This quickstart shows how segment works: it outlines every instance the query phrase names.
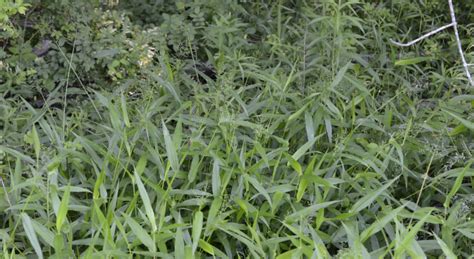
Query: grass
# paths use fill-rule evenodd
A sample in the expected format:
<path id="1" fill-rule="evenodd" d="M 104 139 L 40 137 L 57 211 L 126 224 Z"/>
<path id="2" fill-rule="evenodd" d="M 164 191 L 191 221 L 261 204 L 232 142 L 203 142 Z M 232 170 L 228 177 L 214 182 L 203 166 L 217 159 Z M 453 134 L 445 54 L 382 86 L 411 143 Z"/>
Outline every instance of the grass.
<path id="1" fill-rule="evenodd" d="M 387 5 L 383 8 L 357 1 L 334 1 L 295 4 L 289 0 L 273 5 L 258 1 L 236 6 L 248 11 L 246 18 L 219 13 L 203 27 L 196 27 L 202 38 L 188 41 L 182 47 L 183 56 L 169 49 L 155 49 L 150 65 L 133 74 L 109 81 L 97 81 L 98 87 L 84 83 L 79 88 L 71 82 L 82 82 L 81 51 L 57 52 L 65 69 L 65 83 L 49 92 L 44 106 L 36 108 L 19 95 L 0 98 L 0 175 L 2 179 L 0 236 L 3 258 L 69 258 L 302 258 L 467 258 L 474 253 L 472 126 L 472 89 L 467 87 L 462 68 L 445 53 L 434 53 L 432 60 L 421 57 L 424 49 L 403 50 L 389 44 L 388 39 L 397 37 L 404 28 L 397 29 L 391 13 L 406 12 L 419 19 L 431 19 L 410 9 L 414 6 Z M 215 75 L 208 74 L 197 66 L 205 55 Z M 245 32 L 253 25 L 254 19 L 259 23 L 257 33 Z M 152 45 L 154 40 L 144 36 L 133 39 Z"/>

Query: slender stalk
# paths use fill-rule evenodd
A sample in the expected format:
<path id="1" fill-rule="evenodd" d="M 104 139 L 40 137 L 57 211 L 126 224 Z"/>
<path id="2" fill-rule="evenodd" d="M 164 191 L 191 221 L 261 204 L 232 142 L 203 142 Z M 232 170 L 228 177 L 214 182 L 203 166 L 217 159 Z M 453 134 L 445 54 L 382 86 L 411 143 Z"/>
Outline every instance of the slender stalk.
<path id="1" fill-rule="evenodd" d="M 414 40 L 407 43 L 403 43 L 397 42 L 391 39 L 390 38 L 391 43 L 401 47 L 408 47 L 413 45 L 418 42 L 423 40 L 441 31 L 456 25 L 453 23 L 451 23 L 425 34 L 422 36 Z"/>

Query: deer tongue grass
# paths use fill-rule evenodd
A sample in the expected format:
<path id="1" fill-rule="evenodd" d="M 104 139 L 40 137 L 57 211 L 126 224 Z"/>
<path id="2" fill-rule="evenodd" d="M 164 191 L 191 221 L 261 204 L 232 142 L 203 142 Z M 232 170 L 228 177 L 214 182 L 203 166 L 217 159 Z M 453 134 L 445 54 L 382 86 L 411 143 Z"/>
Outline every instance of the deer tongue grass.
<path id="1" fill-rule="evenodd" d="M 105 74 L 96 78 L 99 90 L 82 83 L 81 72 L 73 62 L 86 62 L 87 57 L 81 49 L 57 57 L 52 50 L 45 57 L 63 58 L 62 65 L 74 70 L 82 85 L 75 93 L 85 98 L 69 99 L 67 106 L 57 109 L 47 102 L 43 108 L 33 108 L 27 99 L 12 97 L 0 99 L 0 209 L 0 240 L 4 257 L 59 257 L 109 258 L 134 257 L 193 258 L 219 257 L 285 258 L 448 257 L 466 257 L 474 253 L 472 162 L 472 97 L 463 86 L 460 69 L 446 71 L 449 61 L 416 56 L 426 50 L 415 49 L 408 53 L 398 53 L 387 41 L 399 33 L 394 17 L 398 13 L 432 21 L 437 19 L 419 12 L 415 3 L 374 5 L 366 1 L 278 2 L 271 6 L 264 1 L 237 4 L 223 3 L 211 5 L 206 2 L 155 5 L 143 4 L 149 8 L 174 13 L 160 18 L 133 16 L 138 7 L 120 0 L 113 13 L 104 12 L 104 19 L 117 18 L 114 23 L 89 25 L 91 30 L 100 30 L 100 37 L 126 38 L 136 46 L 154 46 L 152 61 L 138 70 L 119 54 L 122 45 L 103 40 L 104 48 L 95 58 L 105 66 L 95 72 Z M 159 31 L 168 42 L 155 42 L 152 23 L 162 24 Z M 125 15 L 143 26 L 141 32 L 126 30 L 130 24 Z M 128 54 L 132 60 L 143 58 L 135 48 Z M 424 89 L 422 84 L 432 84 L 434 89 Z M 50 100 L 63 90 L 57 87 Z M 235 14 L 227 15 L 221 10 L 231 10 Z M 197 71 L 205 63 L 207 71 Z M 449 90 L 439 82 L 449 82 Z M 69 61 L 63 57 L 78 55 Z M 402 27 L 409 23 L 399 20 Z"/>

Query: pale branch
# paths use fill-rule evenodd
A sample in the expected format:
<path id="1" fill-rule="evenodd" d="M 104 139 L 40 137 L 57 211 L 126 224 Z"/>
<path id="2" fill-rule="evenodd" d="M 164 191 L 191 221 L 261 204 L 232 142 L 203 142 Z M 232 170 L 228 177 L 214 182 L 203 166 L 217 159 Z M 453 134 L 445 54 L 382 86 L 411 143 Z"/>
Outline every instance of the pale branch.
<path id="1" fill-rule="evenodd" d="M 448 0 L 449 4 L 451 19 L 451 23 L 443 26 L 424 35 L 414 40 L 407 43 L 403 43 L 397 42 L 391 39 L 390 38 L 390 42 L 398 46 L 403 47 L 408 47 L 433 35 L 448 28 L 453 27 L 457 44 L 457 47 L 459 51 L 465 72 L 470 84 L 474 87 L 474 83 L 471 75 L 469 71 L 469 66 L 471 66 L 474 64 L 468 64 L 465 58 L 457 26 L 457 22 L 452 1 L 453 0 Z"/>
<path id="2" fill-rule="evenodd" d="M 456 18 L 453 5 L 452 0 L 448 0 L 449 4 L 450 11 L 452 22 L 454 25 L 454 30 L 458 48 L 460 54 L 464 69 L 465 69 L 466 75 L 472 87 L 473 86 L 474 88 L 474 83 L 467 64 L 463 51 L 461 41 L 459 37 L 459 33 L 458 31 Z"/>
<path id="3" fill-rule="evenodd" d="M 450 23 L 437 29 L 430 32 L 414 40 L 407 43 L 403 43 L 397 42 L 391 39 L 390 40 L 392 43 L 398 46 L 403 47 L 408 47 L 433 35 L 439 32 L 455 25 L 454 23 Z"/>

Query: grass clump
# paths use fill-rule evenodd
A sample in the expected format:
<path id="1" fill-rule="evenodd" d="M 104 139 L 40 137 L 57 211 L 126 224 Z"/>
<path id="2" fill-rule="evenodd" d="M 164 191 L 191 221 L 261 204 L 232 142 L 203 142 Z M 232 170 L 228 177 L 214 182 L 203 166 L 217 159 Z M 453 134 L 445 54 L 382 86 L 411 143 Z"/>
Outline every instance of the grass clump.
<path id="1" fill-rule="evenodd" d="M 473 255 L 473 184 L 473 97 L 457 58 L 457 48 L 449 34 L 441 34 L 417 46 L 401 49 L 389 43 L 389 39 L 412 38 L 447 19 L 443 0 L 425 4 L 409 1 L 388 1 L 377 4 L 367 1 L 258 1 L 241 3 L 225 1 L 163 1 L 112 1 L 107 4 L 84 1 L 43 2 L 29 7 L 29 16 L 10 16 L 11 24 L 32 24 L 15 27 L 19 36 L 3 38 L 0 108 L 1 244 L 3 257 L 112 258 L 147 257 L 180 258 L 294 258 L 467 257 Z M 467 59 L 472 58 L 469 18 L 473 4 L 458 2 L 460 33 L 465 41 Z M 45 56 L 34 55 L 46 38 L 52 43 Z"/>

